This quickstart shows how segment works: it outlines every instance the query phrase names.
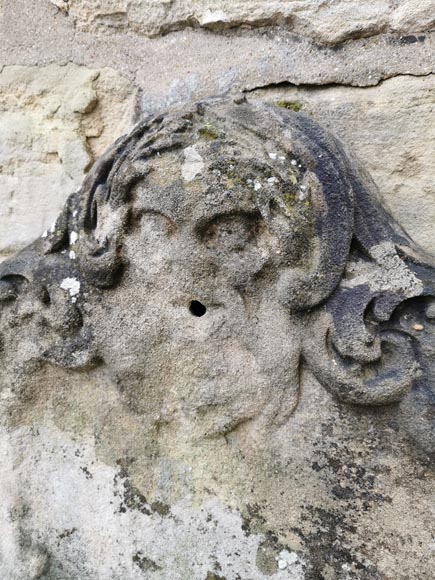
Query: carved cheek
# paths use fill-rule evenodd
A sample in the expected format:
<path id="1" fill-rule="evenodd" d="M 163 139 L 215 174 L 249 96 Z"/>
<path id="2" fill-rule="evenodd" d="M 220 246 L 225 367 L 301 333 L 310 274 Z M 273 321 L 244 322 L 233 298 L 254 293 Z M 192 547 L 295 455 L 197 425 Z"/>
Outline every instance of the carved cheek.
<path id="1" fill-rule="evenodd" d="M 149 244 L 155 246 L 164 245 L 166 241 L 173 233 L 174 227 L 171 221 L 164 215 L 158 212 L 155 211 L 151 212 L 146 212 L 141 216 L 140 225 L 140 234 L 142 239 L 145 244 Z"/>
<path id="2" fill-rule="evenodd" d="M 268 225 L 271 240 L 270 243 L 271 249 L 277 263 L 284 267 L 301 265 L 306 267 L 312 251 L 312 246 L 313 236 L 312 225 L 303 218 L 290 220 L 288 217 L 281 214 L 272 213 Z"/>

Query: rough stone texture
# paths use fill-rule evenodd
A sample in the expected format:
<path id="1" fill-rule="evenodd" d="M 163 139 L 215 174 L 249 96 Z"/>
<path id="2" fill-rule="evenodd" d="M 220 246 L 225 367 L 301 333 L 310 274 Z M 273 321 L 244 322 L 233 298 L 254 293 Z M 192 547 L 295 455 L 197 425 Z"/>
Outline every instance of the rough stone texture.
<path id="1" fill-rule="evenodd" d="M 28 244 L 32 239 L 50 226 L 62 207 L 67 197 L 79 187 L 84 175 L 94 160 L 121 133 L 128 129 L 131 124 L 135 101 L 136 90 L 132 84 L 111 69 L 94 70 L 71 64 L 63 66 L 30 67 L 16 66 L 4 67 L 0 75 L 0 130 L 2 137 L 0 149 L 0 251 L 3 256 Z"/>
<path id="2" fill-rule="evenodd" d="M 425 19 L 418 20 L 416 10 L 405 10 L 408 2 L 380 12 L 379 21 L 390 19 L 401 11 L 414 19 L 403 32 L 393 33 L 382 27 L 365 39 L 363 29 L 351 40 L 326 46 L 319 44 L 317 37 L 295 36 L 288 23 L 284 26 L 262 26 L 258 30 L 240 27 L 218 32 L 188 28 L 151 39 L 136 33 L 132 27 L 90 33 L 79 30 L 73 18 L 47 0 L 37 4 L 28 0 L 17 0 L 3 4 L 0 14 L 1 37 L 0 58 L 4 65 L 32 67 L 40 85 L 50 86 L 50 67 L 73 63 L 97 72 L 109 67 L 114 78 L 124 77 L 131 85 L 126 91 L 130 94 L 138 90 L 138 104 L 143 113 L 154 113 L 171 106 L 229 91 L 248 91 L 289 82 L 290 93 L 294 92 L 293 85 L 302 85 L 306 93 L 313 88 L 307 100 L 313 101 L 315 95 L 325 95 L 325 110 L 314 113 L 322 123 L 328 125 L 331 118 L 336 119 L 340 136 L 346 135 L 346 144 L 354 146 L 357 154 L 361 152 L 395 215 L 425 247 L 435 249 L 435 244 L 428 216 L 432 214 L 433 190 L 427 191 L 434 178 L 434 165 L 418 159 L 412 168 L 403 172 L 401 185 L 390 179 L 391 168 L 399 167 L 404 153 L 399 146 L 388 147 L 388 164 L 379 163 L 385 154 L 384 142 L 393 140 L 400 126 L 407 135 L 400 142 L 412 141 L 412 149 L 430 157 L 433 147 L 428 137 L 433 132 L 433 116 L 430 111 L 430 90 L 435 60 L 434 36 Z M 43 182 L 37 165 L 28 178 L 33 180 L 32 193 L 27 196 L 30 212 L 17 213 L 1 231 L 0 257 L 7 256 L 12 247 L 17 248 L 51 223 L 67 193 L 63 189 L 55 206 L 45 203 L 46 192 L 53 189 L 53 178 Z M 108 103 L 102 118 L 110 140 L 122 134 L 134 121 L 130 100 L 120 116 L 115 112 L 110 116 L 112 100 L 124 100 L 124 89 L 113 88 L 107 83 L 98 90 L 99 101 Z M 338 101 L 334 106 L 335 84 L 356 87 L 378 86 L 371 94 L 372 106 L 361 108 L 359 114 L 351 114 L 351 109 L 358 109 L 364 94 L 349 88 L 345 111 Z M 413 83 L 412 96 L 406 102 L 399 88 L 392 96 L 396 113 L 394 117 L 382 104 L 389 98 L 390 84 L 381 81 L 397 76 L 397 86 L 412 86 L 406 75 L 417 77 Z M 347 10 L 347 3 L 336 1 L 335 5 L 324 3 L 319 10 L 335 10 L 337 14 L 336 34 L 343 30 L 342 10 Z M 11 104 L 3 113 L 6 124 L 9 115 L 23 114 L 28 117 L 34 113 Z M 21 146 L 12 142 L 8 146 L 7 164 L 13 164 L 13 151 Z M 84 144 L 83 131 L 74 129 L 73 141 Z M 365 139 L 369 125 L 380 140 Z M 72 168 L 74 175 L 81 176 L 86 162 Z M 382 122 L 373 121 L 372 109 L 378 111 Z M 407 206 L 406 191 L 418 191 L 418 196 L 412 195 Z M 28 213 L 41 216 L 42 203 L 45 218 L 29 218 Z M 79 128 L 78 113 L 73 125 Z M 8 196 L 9 184 L 1 195 Z M 425 99 L 426 107 L 416 105 Z M 89 120 L 93 113 L 84 115 Z"/>
<path id="3" fill-rule="evenodd" d="M 73 196 L 62 219 L 30 249 L 2 265 L 0 321 L 1 443 L 0 580 L 268 580 L 419 580 L 433 577 L 435 554 L 434 506 L 433 309 L 430 298 L 413 298 L 395 309 L 397 299 L 432 290 L 428 256 L 409 254 L 409 239 L 397 255 L 390 243 L 379 243 L 379 231 L 397 242 L 397 235 L 380 223 L 366 235 L 360 225 L 339 293 L 322 308 L 287 317 L 294 304 L 263 300 L 263 308 L 250 310 L 256 291 L 242 305 L 229 274 L 251 274 L 256 262 L 239 263 L 223 252 L 227 269 L 206 268 L 210 254 L 198 256 L 187 235 L 175 256 L 168 256 L 164 232 L 177 241 L 179 233 L 157 217 L 106 206 L 100 189 L 88 223 L 73 222 L 84 210 L 74 205 L 82 194 Z M 11 190 L 21 209 L 0 223 L 0 261 L 47 228 L 94 159 L 140 117 L 221 93 L 242 93 L 298 111 L 294 123 L 304 123 L 304 112 L 331 130 L 371 173 L 394 216 L 424 247 L 435 254 L 433 164 L 435 42 L 433 2 L 241 2 L 223 3 L 15 0 L 0 7 L 1 163 L 8 173 L 0 175 L 0 216 L 9 211 Z M 219 140 L 214 123 L 204 122 L 201 138 L 153 160 L 157 167 L 148 178 L 157 190 L 176 175 L 199 204 L 211 198 L 200 194 L 209 158 L 206 150 Z M 233 219 L 210 228 L 208 252 L 241 237 L 250 253 L 258 222 Z M 278 186 L 273 177 L 299 186 L 309 186 L 290 162 L 290 172 L 262 175 L 256 193 Z M 347 209 L 333 206 L 334 232 L 346 239 Z M 251 137 L 240 148 L 258 161 L 263 145 Z M 255 282 L 255 290 L 273 289 L 273 269 Z M 206 315 L 196 316 L 187 309 L 192 298 L 207 305 Z M 227 175 L 227 186 L 244 197 L 237 175 Z M 378 335 L 383 333 L 384 354 L 377 365 Z M 360 241 L 371 256 L 366 261 L 358 255 Z M 265 157 L 275 172 L 281 159 Z M 298 280 L 283 276 L 281 289 Z M 305 287 L 299 296 L 312 297 L 314 289 Z M 385 301 L 370 298 L 390 289 Z M 416 377 L 415 355 L 424 374 Z M 303 345 L 305 363 L 296 366 Z M 114 235 L 120 245 L 105 244 Z M 69 147 L 79 154 L 62 156 Z"/>
<path id="4" fill-rule="evenodd" d="M 147 36 L 155 36 L 188 27 L 197 27 L 219 30 L 242 26 L 251 27 L 282 25 L 298 34 L 314 38 L 318 42 L 332 44 L 356 37 L 364 37 L 387 32 L 423 32 L 434 26 L 435 20 L 432 0 L 379 0 L 375 2 L 352 0 L 337 1 L 333 0 L 288 0 L 278 1 L 252 0 L 220 1 L 170 0 L 102 0 L 53 0 L 54 4 L 71 17 L 80 29 L 94 31 L 106 30 L 119 32 L 129 28 L 134 31 Z"/>
<path id="5" fill-rule="evenodd" d="M 430 576 L 434 567 L 435 337 L 435 265 L 381 207 L 370 179 L 331 136 L 305 114 L 238 99 L 234 102 L 217 100 L 145 120 L 94 164 L 81 189 L 70 197 L 54 228 L 0 267 L 1 509 L 0 563 L 6 580 L 114 580 L 217 580 L 333 580 L 419 580 Z"/>

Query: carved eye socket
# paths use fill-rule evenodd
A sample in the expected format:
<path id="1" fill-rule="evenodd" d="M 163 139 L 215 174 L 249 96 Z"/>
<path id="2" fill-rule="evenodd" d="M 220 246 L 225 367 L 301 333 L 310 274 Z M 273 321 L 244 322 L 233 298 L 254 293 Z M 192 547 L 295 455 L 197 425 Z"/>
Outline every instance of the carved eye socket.
<path id="1" fill-rule="evenodd" d="M 224 249 L 232 251 L 240 251 L 246 248 L 247 245 L 254 240 L 259 231 L 260 223 L 260 216 L 256 214 L 241 213 L 218 217 L 206 226 L 201 235 L 202 239 L 209 248 L 215 248 Z"/>
<path id="2" fill-rule="evenodd" d="M 0 283 L 0 302 L 12 301 L 12 300 L 16 299 L 17 295 L 16 290 L 12 283 L 11 283 L 6 280 L 1 280 Z"/>
<path id="3" fill-rule="evenodd" d="M 0 302 L 7 302 L 15 300 L 18 296 L 20 289 L 27 280 L 22 276 L 16 275 L 9 275 L 3 277 L 0 281 Z"/>
<path id="4" fill-rule="evenodd" d="M 147 210 L 140 214 L 140 222 L 142 230 L 145 236 L 154 237 L 169 236 L 175 231 L 175 224 L 165 215 L 157 211 L 151 210 Z"/>

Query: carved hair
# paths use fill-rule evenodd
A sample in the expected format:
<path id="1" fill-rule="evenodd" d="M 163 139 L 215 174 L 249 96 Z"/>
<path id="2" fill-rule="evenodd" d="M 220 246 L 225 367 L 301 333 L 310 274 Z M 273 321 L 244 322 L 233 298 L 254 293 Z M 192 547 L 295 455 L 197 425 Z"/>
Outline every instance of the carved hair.
<path id="1" fill-rule="evenodd" d="M 147 160 L 158 154 L 190 146 L 203 133 L 217 140 L 224 134 L 225 140 L 237 143 L 239 134 L 250 135 L 261 143 L 273 141 L 299 167 L 298 184 L 285 177 L 273 197 L 266 198 L 264 192 L 256 194 L 255 203 L 267 222 L 273 204 L 288 219 L 290 231 L 301 219 L 306 225 L 298 230 L 305 244 L 304 231 L 317 240 L 316 248 L 283 278 L 282 299 L 291 310 L 305 316 L 308 323 L 303 356 L 306 362 L 323 385 L 342 401 L 361 404 L 383 404 L 401 400 L 419 375 L 422 347 L 419 335 L 402 327 L 398 318 L 400 310 L 408 307 L 429 316 L 434 314 L 428 297 L 434 296 L 435 274 L 433 260 L 417 247 L 380 204 L 372 181 L 344 151 L 342 145 L 308 116 L 260 103 L 253 104 L 211 100 L 179 113 L 175 112 L 148 118 L 135 127 L 129 135 L 118 140 L 93 167 L 80 190 L 70 197 L 52 232 L 42 241 L 37 242 L 18 257 L 4 263 L 0 268 L 4 296 L 15 294 L 14 276 L 30 277 L 35 269 L 35 259 L 40 264 L 51 255 L 60 255 L 69 247 L 71 236 L 78 235 L 75 264 L 62 257 L 62 272 L 72 267 L 84 284 L 102 288 L 114 285 L 125 264 L 122 249 L 122 237 L 128 234 L 132 189 L 148 174 Z M 99 232 L 100 215 L 114 213 L 113 226 L 109 232 Z M 310 190 L 308 200 L 296 192 L 304 177 Z M 254 159 L 261 171 L 267 171 L 267 162 Z"/>

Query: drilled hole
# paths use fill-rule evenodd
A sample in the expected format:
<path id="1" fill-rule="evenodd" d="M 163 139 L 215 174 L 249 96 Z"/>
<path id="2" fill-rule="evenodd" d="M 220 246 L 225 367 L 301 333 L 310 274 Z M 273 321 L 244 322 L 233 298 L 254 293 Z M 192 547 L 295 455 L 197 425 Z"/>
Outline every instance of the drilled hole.
<path id="1" fill-rule="evenodd" d="M 204 316 L 206 312 L 206 307 L 200 302 L 196 300 L 192 300 L 189 307 L 190 312 L 195 316 L 200 317 Z"/>

